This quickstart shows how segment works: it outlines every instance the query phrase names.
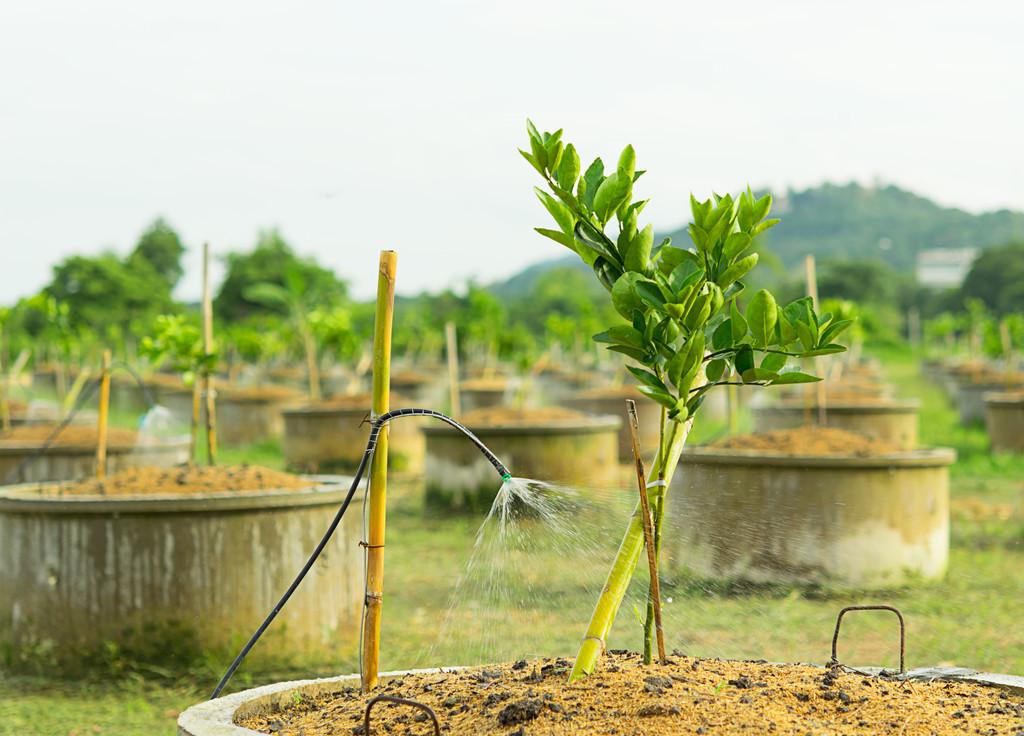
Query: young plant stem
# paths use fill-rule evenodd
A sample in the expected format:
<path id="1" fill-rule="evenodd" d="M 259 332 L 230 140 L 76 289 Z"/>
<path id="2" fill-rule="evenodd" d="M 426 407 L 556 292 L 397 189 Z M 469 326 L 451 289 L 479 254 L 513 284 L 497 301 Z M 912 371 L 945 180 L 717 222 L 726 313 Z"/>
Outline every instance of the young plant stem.
<path id="1" fill-rule="evenodd" d="M 302 319 L 300 330 L 307 366 L 310 401 L 318 402 L 321 398 L 320 376 L 317 355 L 317 348 L 315 339 L 311 331 L 303 318 Z"/>
<path id="2" fill-rule="evenodd" d="M 632 449 L 637 477 L 650 579 L 648 599 L 648 608 L 653 610 L 660 661 L 664 662 L 666 658 L 661 613 L 658 562 L 655 547 L 653 524 L 647 489 L 646 475 L 639 442 L 639 425 L 635 402 L 627 399 L 627 415 L 631 437 Z M 644 664 L 652 664 L 653 658 L 650 637 L 650 618 L 645 624 Z"/>
<path id="3" fill-rule="evenodd" d="M 642 510 L 638 501 L 612 565 L 579 650 L 570 677 L 570 682 L 578 681 L 593 672 L 605 645 L 606 638 L 612 627 L 615 617 L 628 588 L 644 546 Z M 690 429 L 692 425 L 692 419 L 682 424 L 673 421 L 668 441 L 663 443 L 664 452 L 659 452 L 652 465 L 655 475 L 666 484 L 670 483 Z"/>
<path id="4" fill-rule="evenodd" d="M 386 513 L 388 430 L 386 426 L 381 429 L 372 459 L 370 473 L 368 539 L 366 545 L 366 586 L 363 630 L 361 683 L 363 692 L 370 692 L 378 683 L 380 634 L 382 610 Z M 393 251 L 382 251 L 380 256 L 373 353 L 372 413 L 375 418 L 389 411 L 390 366 L 395 282 L 397 254 Z"/>
<path id="5" fill-rule="evenodd" d="M 459 382 L 459 365 L 456 326 L 454 322 L 450 321 L 445 324 L 447 361 L 450 401 L 450 407 L 453 417 L 458 418 L 461 413 L 461 408 Z"/>
<path id="6" fill-rule="evenodd" d="M 111 350 L 103 350 L 98 415 L 96 463 L 96 477 L 101 480 L 105 477 L 107 453 L 107 438 L 110 392 Z"/>

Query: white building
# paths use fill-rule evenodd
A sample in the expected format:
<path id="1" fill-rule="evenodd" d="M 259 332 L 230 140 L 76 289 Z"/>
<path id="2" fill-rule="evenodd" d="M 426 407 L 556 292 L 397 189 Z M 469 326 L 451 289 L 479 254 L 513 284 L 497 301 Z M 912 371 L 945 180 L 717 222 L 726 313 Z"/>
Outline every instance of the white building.
<path id="1" fill-rule="evenodd" d="M 962 248 L 958 249 L 929 249 L 920 251 L 917 255 L 916 268 L 917 281 L 922 285 L 935 288 L 952 288 L 959 287 L 963 282 L 978 252 L 977 248 Z"/>

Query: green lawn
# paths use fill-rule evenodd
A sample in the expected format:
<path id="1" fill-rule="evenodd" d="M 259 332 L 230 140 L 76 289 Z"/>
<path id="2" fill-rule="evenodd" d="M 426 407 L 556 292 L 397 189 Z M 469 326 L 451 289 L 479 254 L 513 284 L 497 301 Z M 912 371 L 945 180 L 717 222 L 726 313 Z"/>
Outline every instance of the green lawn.
<path id="1" fill-rule="evenodd" d="M 948 576 L 944 581 L 870 593 L 775 587 L 744 589 L 667 579 L 664 585 L 668 646 L 701 655 L 821 662 L 827 658 L 836 611 L 849 603 L 892 602 L 907 615 L 907 656 L 909 666 L 949 663 L 1006 672 L 1024 673 L 1024 563 L 1024 458 L 990 457 L 982 428 L 961 428 L 938 388 L 921 380 L 913 358 L 903 351 L 882 352 L 887 378 L 898 385 L 900 394 L 922 399 L 921 425 L 923 442 L 955 447 L 961 457 L 953 471 L 953 542 Z M 538 524 L 507 551 L 485 541 L 475 568 L 467 572 L 479 519 L 424 514 L 416 482 L 394 482 L 390 502 L 382 667 L 391 668 L 460 663 L 546 654 L 571 655 L 581 634 L 626 513 L 622 498 L 606 494 L 597 508 L 581 515 L 575 539 Z M 205 696 L 224 662 L 209 662 L 181 675 L 143 673 L 129 662 L 114 673 L 99 673 L 83 682 L 0 676 L 0 734 L 152 734 L 173 732 L 174 713 Z M 862 613 L 845 623 L 841 654 L 846 661 L 895 665 L 897 631 L 890 617 Z M 645 581 L 640 578 L 623 607 L 609 646 L 638 648 L 641 632 L 632 609 L 642 602 Z M 224 460 L 280 465 L 280 448 L 273 444 L 224 452 Z M 241 687 L 326 671 L 256 672 L 243 669 L 234 684 Z M 336 673 L 355 669 L 355 644 L 337 654 Z M 712 436 L 719 430 L 708 426 L 701 435 Z"/>

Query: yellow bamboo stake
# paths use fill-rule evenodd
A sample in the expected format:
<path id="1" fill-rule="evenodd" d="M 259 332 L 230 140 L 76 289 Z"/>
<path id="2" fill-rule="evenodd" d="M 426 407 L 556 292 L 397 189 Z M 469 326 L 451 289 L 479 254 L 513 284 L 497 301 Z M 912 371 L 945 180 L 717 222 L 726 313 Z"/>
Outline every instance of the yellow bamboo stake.
<path id="1" fill-rule="evenodd" d="M 111 350 L 103 350 L 102 359 L 102 368 L 100 380 L 100 391 L 98 413 L 98 435 L 96 455 L 96 477 L 101 480 L 105 477 L 107 450 L 107 436 L 110 390 Z"/>
<path id="2" fill-rule="evenodd" d="M 363 692 L 368 692 L 376 687 L 378 680 L 383 588 L 387 476 L 388 429 L 385 425 L 381 430 L 372 461 L 370 475 L 368 539 L 366 545 L 367 562 L 362 651 L 362 670 L 361 675 Z M 372 411 L 374 417 L 384 414 L 389 408 L 390 358 L 397 254 L 393 251 L 382 251 L 380 255 L 373 353 L 373 370 Z"/>
<path id="3" fill-rule="evenodd" d="M 461 413 L 461 407 L 459 383 L 459 369 L 456 326 L 450 321 L 445 324 L 447 359 L 451 412 L 453 417 L 458 418 Z"/>
<path id="4" fill-rule="evenodd" d="M 660 584 L 657 555 L 654 540 L 653 520 L 649 503 L 645 469 L 643 463 L 639 441 L 639 425 L 635 401 L 627 398 L 626 402 L 628 419 L 639 492 L 644 535 L 650 575 L 650 595 L 653 606 L 655 627 L 660 662 L 666 661 L 661 611 Z M 645 658 L 648 649 L 645 643 Z"/>
<path id="5" fill-rule="evenodd" d="M 208 465 L 213 466 L 216 462 L 217 449 L 216 436 L 216 419 L 214 385 L 211 368 L 206 362 L 203 372 L 203 386 L 205 394 L 207 449 L 207 457 Z M 203 253 L 203 301 L 202 305 L 203 319 L 203 351 L 205 356 L 212 354 L 213 346 L 212 296 L 209 275 L 209 244 L 204 242 Z"/>

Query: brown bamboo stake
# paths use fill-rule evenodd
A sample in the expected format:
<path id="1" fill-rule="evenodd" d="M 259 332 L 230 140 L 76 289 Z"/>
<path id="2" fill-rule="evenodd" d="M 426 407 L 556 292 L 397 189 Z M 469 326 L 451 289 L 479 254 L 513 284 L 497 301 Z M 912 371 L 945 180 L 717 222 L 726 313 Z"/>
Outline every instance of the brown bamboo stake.
<path id="1" fill-rule="evenodd" d="M 363 693 L 376 687 L 378 680 L 381 618 L 382 610 L 386 513 L 388 427 L 381 428 L 371 464 L 369 499 L 369 525 L 366 546 L 366 590 L 365 594 L 361 676 Z M 397 255 L 395 251 L 382 251 L 380 255 L 373 352 L 373 368 L 372 413 L 376 418 L 389 410 L 390 359 Z"/>
<path id="2" fill-rule="evenodd" d="M 813 307 L 817 313 L 819 302 L 816 274 L 816 264 L 814 255 L 806 255 L 805 260 L 805 270 L 807 286 L 807 293 L 811 298 Z M 824 380 L 816 383 L 815 387 L 818 418 L 818 422 L 822 426 L 827 425 L 827 404 L 826 383 Z M 822 362 L 819 358 L 814 358 L 815 375 L 820 375 Z"/>
<path id="3" fill-rule="evenodd" d="M 111 350 L 103 350 L 102 359 L 102 370 L 100 380 L 100 389 L 98 413 L 98 434 L 96 456 L 96 477 L 101 480 L 105 477 L 107 450 L 107 443 L 110 388 Z"/>
<path id="4" fill-rule="evenodd" d="M 459 381 L 459 364 L 457 346 L 457 335 L 455 323 L 450 321 L 445 324 L 447 360 L 450 398 L 450 406 L 453 417 L 458 418 L 461 413 L 461 407 Z"/>
<path id="5" fill-rule="evenodd" d="M 0 430 L 5 432 L 9 431 L 11 426 L 10 411 L 9 393 L 12 377 L 8 370 L 7 362 L 8 342 L 8 334 L 5 328 L 0 324 Z"/>
<path id="6" fill-rule="evenodd" d="M 213 345 L 212 296 L 209 275 L 209 244 L 204 242 L 203 251 L 203 299 L 202 303 L 203 323 L 203 350 L 205 359 L 203 373 L 203 387 L 205 394 L 207 450 L 207 461 L 210 466 L 215 465 L 217 452 L 216 433 L 215 391 L 212 370 L 208 363 L 208 356 L 212 355 Z"/>
<path id="7" fill-rule="evenodd" d="M 303 325 L 301 330 L 302 334 L 303 346 L 306 358 L 309 389 L 309 394 L 311 402 L 320 402 L 321 396 L 320 375 L 318 361 L 316 341 L 308 325 Z"/>
<path id="8" fill-rule="evenodd" d="M 202 394 L 200 378 L 197 376 L 193 378 L 192 387 L 192 415 L 190 431 L 189 465 L 194 465 L 196 461 L 199 425 L 201 420 L 201 396 Z"/>
<path id="9" fill-rule="evenodd" d="M 650 574 L 650 594 L 653 602 L 655 627 L 660 662 L 666 661 L 661 611 L 660 586 L 657 557 L 654 541 L 653 521 L 647 491 L 646 474 L 640 449 L 638 418 L 635 403 L 631 398 L 626 400 L 628 420 L 639 490 L 644 535 Z"/>

